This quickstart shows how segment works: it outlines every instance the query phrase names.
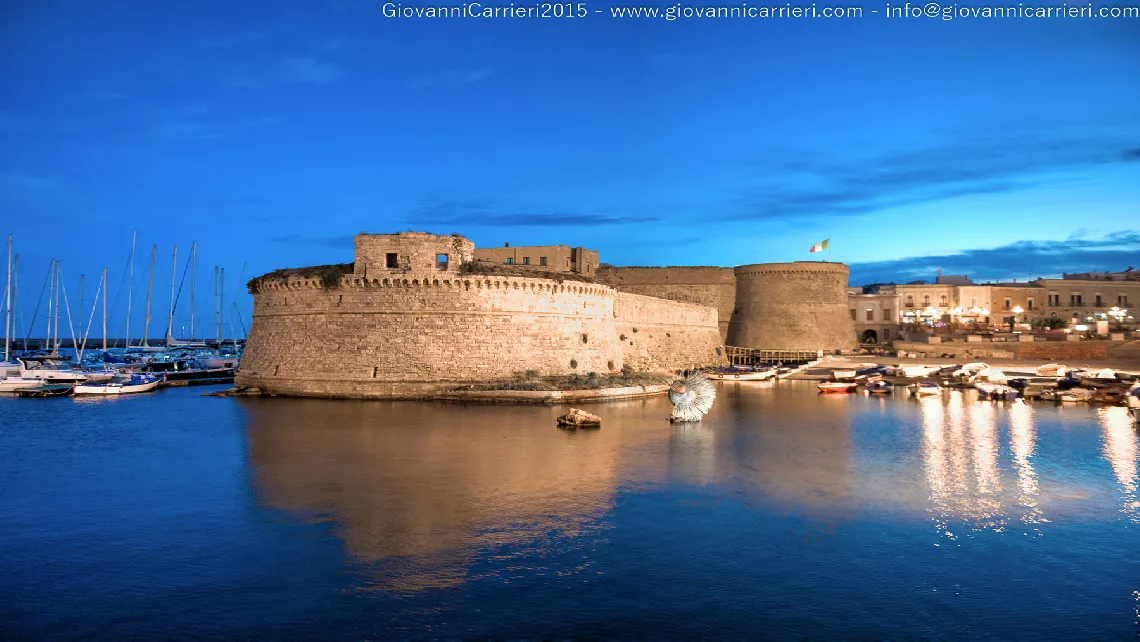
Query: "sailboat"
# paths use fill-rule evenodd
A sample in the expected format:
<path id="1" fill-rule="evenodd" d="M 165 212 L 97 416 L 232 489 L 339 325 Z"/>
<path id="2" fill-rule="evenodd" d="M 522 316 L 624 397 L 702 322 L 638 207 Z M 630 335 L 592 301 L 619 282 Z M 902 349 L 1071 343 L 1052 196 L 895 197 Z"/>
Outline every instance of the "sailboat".
<path id="1" fill-rule="evenodd" d="M 20 376 L 21 364 L 12 360 L 12 332 L 13 328 L 12 307 L 14 297 L 13 286 L 13 268 L 12 237 L 8 234 L 7 243 L 7 260 L 6 264 L 7 272 L 5 294 L 4 360 L 0 365 L 0 374 L 4 375 L 0 380 L 0 393 L 8 393 L 41 385 L 44 382 L 39 379 Z"/>
<path id="2" fill-rule="evenodd" d="M 177 246 L 175 246 L 174 254 L 175 260 L 172 260 L 171 303 L 168 320 L 168 324 L 165 343 L 167 348 L 207 348 L 205 341 L 194 341 L 194 334 L 196 281 L 196 264 L 197 260 L 196 241 L 193 241 L 190 256 L 187 261 L 186 270 L 190 270 L 191 284 L 190 289 L 189 340 L 178 340 L 173 337 L 173 323 L 177 300 L 174 287 Z M 185 272 L 182 280 L 185 281 Z"/>

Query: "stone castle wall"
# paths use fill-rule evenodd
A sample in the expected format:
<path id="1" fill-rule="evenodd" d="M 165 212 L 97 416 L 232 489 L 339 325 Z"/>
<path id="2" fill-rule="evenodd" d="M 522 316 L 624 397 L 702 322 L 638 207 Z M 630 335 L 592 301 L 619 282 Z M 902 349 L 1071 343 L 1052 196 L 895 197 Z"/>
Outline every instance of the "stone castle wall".
<path id="1" fill-rule="evenodd" d="M 718 327 L 718 315 L 716 309 L 707 306 L 683 303 L 623 292 L 616 294 L 615 323 L 623 356 L 623 363 L 639 371 L 669 371 L 715 365 L 724 365 L 727 359 Z"/>
<path id="2" fill-rule="evenodd" d="M 746 265 L 735 267 L 736 287 L 735 311 L 730 323 L 727 340 L 728 345 L 752 348 L 794 350 L 819 350 L 832 351 L 852 348 L 855 342 L 854 327 L 850 317 L 847 299 L 848 266 L 840 263 L 820 262 L 794 262 Z"/>
<path id="3" fill-rule="evenodd" d="M 614 287 L 620 291 L 711 307 L 717 310 L 719 328 L 722 341 L 726 338 L 730 320 L 734 308 L 736 285 L 733 269 L 720 267 L 623 267 L 605 266 L 598 269 L 597 276 L 598 281 Z"/>
<path id="4" fill-rule="evenodd" d="M 543 376 L 620 372 L 628 352 L 631 365 L 637 370 L 669 371 L 693 366 L 725 363 L 713 310 L 645 297 L 621 297 L 609 286 L 534 278 L 435 274 L 366 280 L 346 276 L 337 287 L 323 289 L 317 279 L 290 278 L 259 284 L 254 295 L 254 318 L 235 385 L 256 387 L 269 394 L 367 398 L 416 398 L 459 384 L 502 380 L 533 369 Z M 641 335 L 631 343 L 618 341 L 619 316 L 630 323 L 629 335 Z M 632 333 L 633 322 L 639 323 L 638 333 Z M 652 316 L 659 321 L 640 323 Z"/>

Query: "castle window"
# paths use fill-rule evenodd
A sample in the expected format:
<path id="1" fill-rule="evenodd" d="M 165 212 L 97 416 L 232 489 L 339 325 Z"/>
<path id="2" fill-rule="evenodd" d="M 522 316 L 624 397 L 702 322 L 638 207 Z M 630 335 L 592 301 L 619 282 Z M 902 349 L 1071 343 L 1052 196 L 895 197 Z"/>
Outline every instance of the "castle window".
<path id="1" fill-rule="evenodd" d="M 940 299 L 940 303 L 941 307 L 946 307 L 947 305 L 947 296 L 945 295 L 941 295 Z"/>
<path id="2" fill-rule="evenodd" d="M 525 257 L 524 255 L 523 260 L 523 264 L 525 265 L 529 265 L 530 261 L 530 257 Z"/>
<path id="3" fill-rule="evenodd" d="M 854 309 L 850 309 L 850 316 L 852 321 L 856 320 L 856 310 Z"/>
<path id="4" fill-rule="evenodd" d="M 1031 309 L 1030 310 L 1034 309 L 1034 299 L 1030 296 L 1027 300 L 1027 309 Z"/>
<path id="5" fill-rule="evenodd" d="M 923 300 L 923 306 L 926 307 L 930 307 L 930 296 L 928 295 L 924 295 Z"/>
<path id="6" fill-rule="evenodd" d="M 914 307 L 913 296 L 911 295 L 907 295 L 906 300 L 906 307 Z"/>
<path id="7" fill-rule="evenodd" d="M 540 257 L 540 261 L 539 265 L 542 266 L 547 266 L 547 257 L 544 256 Z"/>
<path id="8" fill-rule="evenodd" d="M 398 253 L 386 253 L 386 264 L 387 268 L 397 268 L 399 264 L 398 263 Z"/>
<path id="9" fill-rule="evenodd" d="M 506 264 L 508 265 L 512 265 L 514 264 L 514 260 L 513 257 L 508 257 L 506 260 Z"/>
<path id="10" fill-rule="evenodd" d="M 1102 295 L 1100 294 L 1096 294 L 1095 297 L 1095 307 L 1102 307 Z"/>
<path id="11" fill-rule="evenodd" d="M 1005 299 L 1004 297 L 1004 309 L 1008 310 L 1011 309 L 1011 299 L 1010 297 L 1006 297 Z"/>
<path id="12" fill-rule="evenodd" d="M 449 257 L 447 254 L 437 254 L 437 269 L 444 270 L 448 269 Z"/>
<path id="13" fill-rule="evenodd" d="M 883 320 L 886 321 L 891 321 L 891 310 L 889 309 L 883 309 Z"/>
<path id="14" fill-rule="evenodd" d="M 866 309 L 865 314 L 866 312 L 865 316 L 867 321 L 873 321 L 874 319 L 873 309 Z"/>

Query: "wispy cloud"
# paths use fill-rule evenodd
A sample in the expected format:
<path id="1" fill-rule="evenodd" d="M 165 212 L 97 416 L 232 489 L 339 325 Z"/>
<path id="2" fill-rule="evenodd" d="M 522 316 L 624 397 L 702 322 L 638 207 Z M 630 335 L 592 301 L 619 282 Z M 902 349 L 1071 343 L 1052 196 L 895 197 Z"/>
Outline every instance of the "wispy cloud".
<path id="1" fill-rule="evenodd" d="M 527 206 L 510 206 L 487 199 L 468 199 L 440 201 L 417 208 L 406 221 L 411 224 L 448 224 L 485 227 L 491 226 L 504 227 L 596 226 L 652 222 L 656 218 L 637 216 L 617 216 L 600 213 L 551 210 Z"/>
<path id="2" fill-rule="evenodd" d="M 450 70 L 440 74 L 424 76 L 414 79 L 408 84 L 411 89 L 426 89 L 431 87 L 444 86 L 457 87 L 481 82 L 493 75 L 493 69 L 485 67 L 463 71 Z"/>
<path id="3" fill-rule="evenodd" d="M 729 208 L 731 218 L 759 220 L 785 220 L 797 218 L 854 216 L 901 206 L 966 196 L 1009 192 L 1026 189 L 1048 181 L 1056 183 L 1058 173 L 1116 164 L 1140 163 L 1136 139 L 1126 140 L 1119 136 L 1048 138 L 1029 133 L 965 137 L 942 145 L 840 162 L 821 158 L 803 158 L 775 163 L 759 169 L 766 178 Z"/>
<path id="4" fill-rule="evenodd" d="M 261 88 L 278 85 L 289 85 L 302 84 L 323 85 L 333 83 L 343 77 L 344 73 L 337 65 L 321 61 L 311 56 L 284 57 L 263 68 L 256 68 L 249 65 L 243 65 L 231 70 L 227 78 L 228 85 L 240 88 Z"/>
<path id="5" fill-rule="evenodd" d="M 855 263 L 851 265 L 851 283 L 858 284 L 881 282 L 905 282 L 913 280 L 932 280 L 937 270 L 953 274 L 967 274 L 974 281 L 1015 279 L 1024 280 L 1070 272 L 1120 270 L 1132 265 L 1140 268 L 1140 230 L 1129 229 L 1116 232 L 1100 238 L 1072 238 L 1056 241 L 1022 241 L 998 247 L 966 250 L 955 254 L 911 257 L 886 261 Z"/>

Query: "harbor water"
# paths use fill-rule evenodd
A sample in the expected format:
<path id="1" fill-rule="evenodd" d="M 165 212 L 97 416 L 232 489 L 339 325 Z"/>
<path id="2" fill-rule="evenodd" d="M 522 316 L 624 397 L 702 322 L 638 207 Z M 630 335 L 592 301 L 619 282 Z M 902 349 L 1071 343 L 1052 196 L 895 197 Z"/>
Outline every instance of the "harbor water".
<path id="1" fill-rule="evenodd" d="M 0 399 L 0 630 L 5 638 L 183 638 L 197 637 L 348 638 L 596 637 L 606 638 L 932 638 L 1119 639 L 1140 636 L 1140 440 L 1126 408 L 983 402 L 961 390 L 919 400 L 907 396 L 819 395 L 811 382 L 718 384 L 717 402 L 701 424 L 671 425 L 665 397 L 583 406 L 603 418 L 601 430 L 564 431 L 554 426 L 564 407 L 201 397 L 210 388 L 174 388 L 127 398 Z"/>

